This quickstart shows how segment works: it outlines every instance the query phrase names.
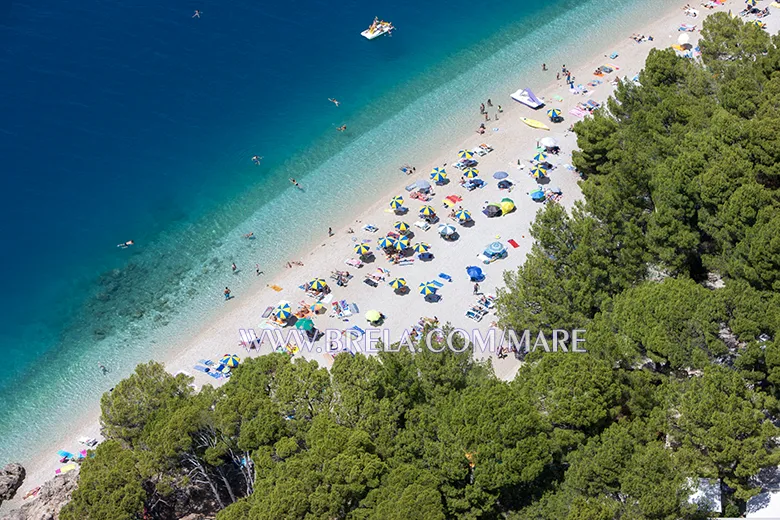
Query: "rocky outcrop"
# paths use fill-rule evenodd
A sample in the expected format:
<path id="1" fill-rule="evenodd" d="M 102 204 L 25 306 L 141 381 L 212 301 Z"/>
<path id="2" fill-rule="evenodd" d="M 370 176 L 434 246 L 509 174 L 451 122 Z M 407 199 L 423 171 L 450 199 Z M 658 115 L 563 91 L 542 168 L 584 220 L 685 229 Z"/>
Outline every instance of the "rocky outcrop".
<path id="1" fill-rule="evenodd" d="M 213 520 L 214 517 L 208 516 L 203 515 L 198 513 L 193 513 L 180 518 L 179 520 Z"/>
<path id="2" fill-rule="evenodd" d="M 70 501 L 73 490 L 77 487 L 78 477 L 78 471 L 73 471 L 48 481 L 42 486 L 37 496 L 31 499 L 20 508 L 10 512 L 1 520 L 58 520 L 61 508 Z"/>
<path id="3" fill-rule="evenodd" d="M 15 496 L 16 492 L 23 482 L 25 478 L 26 474 L 25 468 L 20 463 L 10 463 L 0 470 L 0 505 L 5 501 L 10 500 Z"/>

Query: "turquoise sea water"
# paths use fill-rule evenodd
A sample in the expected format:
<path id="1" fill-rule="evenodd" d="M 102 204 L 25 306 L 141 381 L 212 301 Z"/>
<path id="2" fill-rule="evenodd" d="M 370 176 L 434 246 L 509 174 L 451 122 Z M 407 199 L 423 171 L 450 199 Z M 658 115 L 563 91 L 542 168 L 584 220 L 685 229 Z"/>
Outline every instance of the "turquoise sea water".
<path id="1" fill-rule="evenodd" d="M 549 77 L 538 77 L 540 63 L 571 63 L 659 12 L 670 0 L 640 4 L 634 0 L 538 3 L 435 1 L 427 3 L 294 3 L 272 7 L 240 1 L 227 6 L 211 3 L 109 5 L 101 2 L 33 4 L 13 3 L 0 19 L 3 47 L 0 64 L 11 80 L 0 86 L 0 159 L 3 169 L 0 211 L 4 254 L 0 255 L 0 282 L 8 295 L 0 303 L 0 347 L 5 362 L 0 378 L 0 462 L 25 458 L 54 430 L 64 425 L 142 361 L 163 355 L 173 339 L 188 335 L 221 303 L 221 289 L 228 284 L 237 295 L 253 276 L 232 277 L 229 266 L 233 260 L 248 271 L 259 261 L 267 273 L 314 245 L 329 224 L 335 227 L 383 192 L 383 178 L 398 179 L 398 165 L 426 156 L 472 130 L 475 108 L 488 97 L 510 104 L 507 94 L 519 86 L 547 84 Z M 369 42 L 358 36 L 376 13 L 400 27 L 394 35 Z M 114 244 L 132 238 L 137 246 L 118 251 Z M 306 191 L 291 189 L 287 178 L 299 178 Z M 260 168 L 249 161 L 253 154 L 266 156 Z M 97 368 L 98 360 L 112 369 L 104 378 Z M 252 241 L 237 238 L 251 229 L 258 238 Z M 195 7 L 204 12 L 201 20 L 189 17 Z M 326 101 L 329 96 L 343 101 L 338 109 Z M 349 130 L 341 135 L 334 127 L 346 123 Z"/>

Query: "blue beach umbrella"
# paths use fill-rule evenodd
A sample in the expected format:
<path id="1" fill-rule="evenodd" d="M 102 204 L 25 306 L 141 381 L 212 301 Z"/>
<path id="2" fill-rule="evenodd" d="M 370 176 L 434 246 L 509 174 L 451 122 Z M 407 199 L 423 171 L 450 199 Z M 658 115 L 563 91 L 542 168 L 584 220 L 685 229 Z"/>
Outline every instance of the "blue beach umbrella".
<path id="1" fill-rule="evenodd" d="M 534 166 L 530 171 L 533 177 L 537 179 L 546 176 L 547 170 L 539 166 Z"/>
<path id="2" fill-rule="evenodd" d="M 276 317 L 282 320 L 288 320 L 292 315 L 292 311 L 291 306 L 287 302 L 276 307 L 273 313 Z"/>
<path id="3" fill-rule="evenodd" d="M 426 283 L 421 283 L 419 286 L 419 291 L 421 295 L 427 296 L 435 293 L 437 289 L 435 285 L 430 282 L 424 282 Z"/>
<path id="4" fill-rule="evenodd" d="M 447 178 L 447 177 L 446 173 L 441 172 L 441 173 L 432 174 L 431 177 L 434 183 L 440 184 L 444 182 Z"/>
<path id="5" fill-rule="evenodd" d="M 390 207 L 393 209 L 398 209 L 402 207 L 404 203 L 404 201 L 403 197 L 399 196 L 395 196 L 390 202 Z"/>
<path id="6" fill-rule="evenodd" d="M 389 282 L 390 287 L 394 289 L 394 290 L 398 290 L 402 289 L 407 286 L 407 281 L 403 278 L 395 278 Z"/>
<path id="7" fill-rule="evenodd" d="M 469 159 L 473 158 L 474 153 L 468 150 L 461 150 L 458 152 L 458 156 L 462 159 Z"/>
<path id="8" fill-rule="evenodd" d="M 464 169 L 464 177 L 471 179 L 474 178 L 478 176 L 479 172 L 480 171 L 475 168 L 471 167 Z"/>
<path id="9" fill-rule="evenodd" d="M 495 241 L 497 242 L 493 242 L 486 247 L 486 252 L 490 252 L 492 254 L 500 254 L 504 252 L 506 248 L 505 247 L 501 242 Z"/>
<path id="10" fill-rule="evenodd" d="M 472 281 L 481 280 L 483 277 L 483 273 L 481 268 L 476 266 L 470 266 L 466 268 L 466 270 L 468 275 Z"/>
<path id="11" fill-rule="evenodd" d="M 320 291 L 326 288 L 327 288 L 327 284 L 325 280 L 320 278 L 317 278 L 310 281 L 310 288 L 316 290 L 316 291 Z"/>
<path id="12" fill-rule="evenodd" d="M 503 179 L 508 177 L 508 173 L 504 171 L 498 171 L 493 174 L 493 178 L 498 180 Z"/>
<path id="13" fill-rule="evenodd" d="M 548 117 L 553 118 L 560 117 L 561 115 L 561 110 L 556 108 L 554 108 L 547 111 L 547 113 Z"/>
<path id="14" fill-rule="evenodd" d="M 746 0 L 746 4 L 751 7 L 755 7 L 757 5 L 757 1 L 755 0 Z"/>
<path id="15" fill-rule="evenodd" d="M 415 244 L 414 249 L 416 253 L 427 253 L 430 249 L 431 246 L 429 244 L 422 242 Z"/>
<path id="16" fill-rule="evenodd" d="M 229 355 L 225 355 L 219 362 L 231 368 L 235 368 L 239 365 L 240 361 L 239 357 L 233 354 Z"/>
<path id="17" fill-rule="evenodd" d="M 369 245 L 362 243 L 360 244 L 355 245 L 354 249 L 355 253 L 361 256 L 363 256 L 371 252 Z"/>
<path id="18" fill-rule="evenodd" d="M 425 205 L 421 207 L 420 211 L 420 215 L 425 216 L 431 216 L 435 215 L 435 211 L 433 207 L 429 205 Z"/>
<path id="19" fill-rule="evenodd" d="M 455 217 L 461 222 L 466 222 L 472 220 L 472 217 L 469 211 L 465 210 L 460 210 L 456 212 Z"/>
<path id="20" fill-rule="evenodd" d="M 409 238 L 405 236 L 401 236 L 400 238 L 395 241 L 395 246 L 398 251 L 408 248 L 410 245 L 410 240 Z"/>
<path id="21" fill-rule="evenodd" d="M 410 229 L 408 224 L 407 223 L 402 221 L 399 221 L 394 224 L 395 230 L 396 228 L 399 232 L 404 233 L 408 231 Z"/>
<path id="22" fill-rule="evenodd" d="M 547 154 L 542 151 L 539 151 L 534 155 L 533 160 L 537 162 L 542 162 L 546 161 L 547 157 Z"/>
<path id="23" fill-rule="evenodd" d="M 433 179 L 438 175 L 443 174 L 446 178 L 446 171 L 444 168 L 438 167 L 434 167 L 431 171 L 429 176 Z"/>
<path id="24" fill-rule="evenodd" d="M 530 193 L 531 198 L 535 201 L 541 201 L 545 199 L 545 193 L 541 190 L 537 190 Z"/>
<path id="25" fill-rule="evenodd" d="M 455 227 L 449 224 L 441 224 L 438 229 L 440 235 L 444 236 L 448 236 L 453 235 L 456 231 Z"/>

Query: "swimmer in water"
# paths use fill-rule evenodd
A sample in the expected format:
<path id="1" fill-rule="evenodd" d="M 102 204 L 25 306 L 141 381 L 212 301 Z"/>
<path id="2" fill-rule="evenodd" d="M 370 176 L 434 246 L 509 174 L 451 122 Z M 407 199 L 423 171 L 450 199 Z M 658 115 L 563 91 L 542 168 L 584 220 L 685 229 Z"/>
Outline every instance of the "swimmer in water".
<path id="1" fill-rule="evenodd" d="M 261 161 L 264 158 L 261 156 L 256 155 L 252 157 L 252 161 L 253 161 L 255 165 L 260 165 Z"/>
<path id="2" fill-rule="evenodd" d="M 243 238 L 249 239 L 253 239 L 254 237 L 253 231 L 243 235 Z"/>
<path id="3" fill-rule="evenodd" d="M 299 188 L 301 188 L 301 187 L 297 181 L 295 179 L 291 178 L 290 177 L 290 182 L 295 186 Z"/>
<path id="4" fill-rule="evenodd" d="M 345 131 L 347 129 L 347 125 L 343 125 L 337 128 L 338 131 L 341 132 Z"/>
<path id="5" fill-rule="evenodd" d="M 193 15 L 192 18 L 200 18 L 202 13 L 198 10 L 195 10 Z"/>
<path id="6" fill-rule="evenodd" d="M 117 245 L 117 247 L 124 249 L 134 245 L 134 241 L 133 240 L 129 240 L 129 241 Z"/>
<path id="7" fill-rule="evenodd" d="M 333 98 L 328 98 L 328 102 L 329 101 L 333 103 L 338 107 L 340 104 L 341 103 L 337 100 Z"/>

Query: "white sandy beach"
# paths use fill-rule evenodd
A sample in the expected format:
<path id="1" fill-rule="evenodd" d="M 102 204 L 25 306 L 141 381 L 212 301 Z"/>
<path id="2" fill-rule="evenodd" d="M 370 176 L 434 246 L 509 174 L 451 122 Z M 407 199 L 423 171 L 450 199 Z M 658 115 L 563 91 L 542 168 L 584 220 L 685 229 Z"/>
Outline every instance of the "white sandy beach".
<path id="1" fill-rule="evenodd" d="M 695 24 L 698 30 L 689 34 L 694 46 L 702 20 L 711 11 L 697 5 L 698 18 L 685 16 L 682 3 L 647 24 L 637 20 L 635 33 L 654 36 L 653 42 L 634 43 L 629 34 L 619 34 L 610 48 L 593 49 L 592 60 L 582 63 L 565 63 L 579 85 L 596 79 L 592 71 L 608 62 L 620 69 L 599 79 L 604 82 L 583 95 L 572 95 L 563 78 L 554 80 L 562 64 L 547 62 L 549 85 L 536 92 L 548 105 L 537 112 L 510 99 L 509 92 L 494 92 L 485 135 L 474 132 L 484 120 L 474 106 L 473 128 L 464 129 L 462 138 L 424 162 L 415 163 L 416 174 L 409 176 L 396 170 L 397 177 L 383 180 L 387 187 L 387 194 L 362 214 L 334 229 L 334 237 L 324 236 L 300 261 L 305 265 L 285 270 L 272 280 L 255 274 L 254 265 L 244 265 L 236 276 L 258 278 L 250 290 L 236 291 L 201 329 L 182 335 L 174 355 L 161 359 L 172 374 L 181 371 L 193 376 L 197 386 L 222 383 L 192 368 L 202 359 L 219 360 L 226 352 L 242 357 L 261 355 L 239 346 L 239 329 L 255 329 L 259 335 L 263 311 L 283 300 L 297 310 L 301 301 L 310 306 L 315 300 L 298 287 L 314 278 L 324 278 L 332 288 L 333 301 L 345 300 L 358 306 L 359 312 L 344 322 L 330 311 L 312 317 L 318 329 L 370 328 L 363 314 L 375 308 L 387 317 L 381 328 L 388 329 L 394 342 L 421 317 L 438 317 L 438 321 L 467 329 L 477 328 L 485 333 L 496 318 L 491 312 L 478 323 L 465 317 L 466 310 L 477 301 L 465 267 L 471 265 L 481 266 L 487 278 L 480 284 L 481 292 L 494 295 L 502 283 L 502 272 L 519 267 L 533 244 L 528 229 L 541 205 L 527 195 L 538 186 L 528 171 L 539 139 L 549 136 L 557 140 L 562 152 L 547 159 L 557 167 L 549 172 L 550 185 L 562 188 L 562 204 L 569 209 L 581 196 L 577 173 L 563 167 L 571 162 L 571 153 L 577 138 L 565 129 L 579 119 L 568 112 L 588 99 L 603 103 L 613 90 L 610 82 L 615 76 L 632 78 L 639 72 L 651 48 L 666 48 L 677 42 L 679 23 Z M 401 266 L 392 266 L 376 248 L 377 240 L 393 229 L 393 225 L 398 219 L 413 225 L 422 204 L 429 204 L 437 211 L 442 223 L 453 223 L 460 237 L 454 241 L 443 240 L 434 225 L 426 232 L 412 226 L 412 243 L 423 242 L 430 244 L 434 259 Z M 22 495 L 54 476 L 58 464 L 56 450 L 78 451 L 78 437 L 99 437 L 99 407 L 97 402 L 39 451 L 37 459 L 19 461 L 27 468 L 27 477 L 15 500 L 3 504 L 3 511 L 22 505 Z M 477 157 L 480 176 L 488 185 L 470 192 L 459 186 L 460 172 L 453 167 L 459 150 L 475 148 L 482 143 L 488 143 L 494 150 L 483 157 Z M 430 168 L 445 165 L 450 184 L 433 187 L 434 197 L 426 203 L 411 199 L 404 187 L 419 179 L 430 180 Z M 374 273 L 380 267 L 390 272 L 387 278 L 405 277 L 411 291 L 399 296 L 385 282 L 374 288 L 362 283 L 366 274 Z M 451 194 L 463 197 L 459 205 L 471 212 L 475 224 L 467 228 L 449 220 L 442 199 Z M 367 239 L 377 258 L 360 269 L 347 266 L 343 260 L 356 257 L 353 245 Z M 517 209 L 508 215 L 488 219 L 481 211 L 487 202 L 498 202 L 506 196 L 514 200 Z M 482 264 L 477 255 L 494 240 L 507 246 L 508 256 L 489 265 Z M 512 379 L 520 363 L 512 356 L 499 360 L 493 354 L 492 361 L 497 377 Z M 417 292 L 418 284 L 434 280 L 442 281 L 441 300 L 430 304 Z M 493 172 L 506 171 L 514 185 L 511 193 L 499 190 Z M 346 287 L 338 287 L 329 277 L 333 270 L 348 271 L 354 276 Z M 391 197 L 402 195 L 409 213 L 399 217 L 388 207 Z M 329 355 L 315 352 L 299 353 L 327 367 L 333 362 Z M 547 108 L 560 108 L 566 121 L 552 125 L 546 115 Z M 551 131 L 530 128 L 519 119 L 523 116 L 546 122 Z M 713 11 L 740 11 L 743 4 L 731 0 Z M 765 20 L 773 34 L 780 23 L 771 16 Z M 380 228 L 374 233 L 362 230 L 366 223 Z M 441 272 L 452 276 L 452 283 L 437 277 Z M 501 105 L 504 110 L 496 121 L 496 106 Z M 620 55 L 613 60 L 606 57 L 615 51 Z M 518 243 L 516 249 L 506 242 L 511 239 Z M 270 345 L 263 345 L 261 352 L 270 352 Z M 526 166 L 518 170 L 518 158 Z M 546 57 L 538 56 L 539 68 Z M 554 101 L 554 95 L 563 98 L 562 102 Z M 283 288 L 275 292 L 269 285 Z"/>

